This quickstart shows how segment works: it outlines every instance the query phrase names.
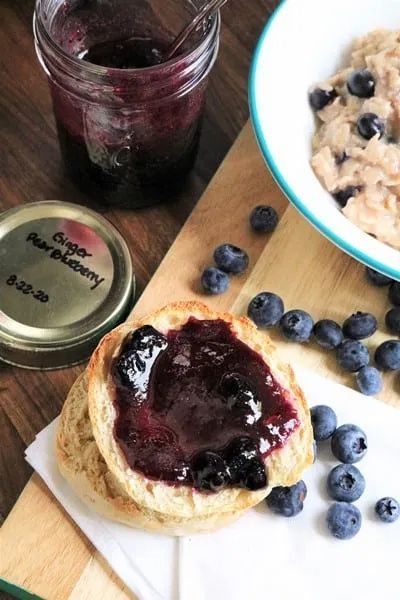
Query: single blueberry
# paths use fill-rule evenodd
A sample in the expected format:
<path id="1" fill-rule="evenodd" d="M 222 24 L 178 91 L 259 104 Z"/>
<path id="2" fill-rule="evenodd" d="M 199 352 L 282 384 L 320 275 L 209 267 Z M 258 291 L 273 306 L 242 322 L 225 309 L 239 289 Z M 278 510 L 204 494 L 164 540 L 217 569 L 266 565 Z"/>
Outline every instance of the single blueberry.
<path id="1" fill-rule="evenodd" d="M 370 98 L 374 96 L 375 92 L 375 79 L 371 72 L 367 69 L 363 69 L 354 71 L 349 77 L 347 81 L 347 85 L 348 89 L 351 94 L 360 98 Z"/>
<path id="2" fill-rule="evenodd" d="M 214 252 L 214 259 L 218 268 L 228 273 L 239 274 L 247 270 L 249 263 L 249 258 L 247 253 L 239 247 L 229 244 L 223 244 L 218 246 Z"/>
<path id="3" fill-rule="evenodd" d="M 348 154 L 344 151 L 335 156 L 335 161 L 338 166 L 342 165 L 345 161 L 346 162 L 349 158 Z"/>
<path id="4" fill-rule="evenodd" d="M 360 136 L 367 140 L 371 139 L 377 135 L 381 138 L 385 132 L 385 124 L 384 120 L 377 115 L 373 113 L 365 113 L 360 116 L 357 123 L 357 128 Z"/>
<path id="5" fill-rule="evenodd" d="M 276 228 L 279 222 L 279 216 L 277 212 L 273 207 L 266 205 L 259 205 L 254 208 L 251 213 L 250 218 L 250 223 L 253 230 L 258 233 L 272 233 Z"/>
<path id="6" fill-rule="evenodd" d="M 309 95 L 309 100 L 312 108 L 316 111 L 320 111 L 328 105 L 332 103 L 338 97 L 338 93 L 334 88 L 330 90 L 323 89 L 319 88 L 315 88 Z"/>
<path id="7" fill-rule="evenodd" d="M 260 489 L 266 486 L 267 479 L 265 466 L 259 455 L 259 450 L 256 442 L 251 438 L 243 436 L 234 439 L 228 446 L 225 452 L 225 459 L 228 465 L 231 476 L 232 483 L 241 487 L 253 490 Z"/>
<path id="8" fill-rule="evenodd" d="M 210 267 L 205 270 L 202 275 L 201 281 L 204 291 L 210 294 L 215 295 L 222 294 L 228 290 L 230 282 L 228 274 L 223 271 L 219 269 L 214 267 Z"/>
<path id="9" fill-rule="evenodd" d="M 247 489 L 251 491 L 255 491 L 266 487 L 268 482 L 266 473 L 266 469 L 264 464 L 262 460 L 258 458 L 253 458 L 249 463 L 246 469 L 242 482 L 242 486 Z"/>
<path id="10" fill-rule="evenodd" d="M 301 343 L 309 341 L 313 331 L 314 323 L 310 314 L 302 310 L 291 310 L 284 314 L 280 321 L 280 327 L 283 334 L 288 340 Z"/>
<path id="11" fill-rule="evenodd" d="M 316 342 L 321 346 L 326 349 L 335 349 L 343 342 L 344 338 L 343 332 L 341 328 L 334 320 L 324 319 L 317 322 L 314 327 L 313 331 Z"/>
<path id="12" fill-rule="evenodd" d="M 366 267 L 366 276 L 369 282 L 373 285 L 379 287 L 384 287 L 389 285 L 393 280 L 385 275 L 369 267 Z"/>
<path id="13" fill-rule="evenodd" d="M 334 193 L 333 192 L 333 196 L 342 208 L 346 206 L 350 198 L 355 197 L 361 191 L 361 187 L 357 186 L 347 186 L 347 187 Z"/>
<path id="14" fill-rule="evenodd" d="M 315 441 L 319 442 L 327 439 L 331 437 L 336 429 L 337 425 L 337 418 L 335 412 L 330 407 L 323 405 L 319 405 L 311 408 L 311 420 Z"/>
<path id="15" fill-rule="evenodd" d="M 391 370 L 395 370 L 400 369 L 400 340 L 388 340 L 381 344 L 376 350 L 375 355 L 375 359 L 376 363 L 381 369 L 386 371 Z"/>
<path id="16" fill-rule="evenodd" d="M 358 311 L 357 313 L 353 314 L 348 318 L 345 321 L 343 325 L 343 332 L 346 337 L 355 340 L 360 340 L 365 339 L 373 335 L 376 331 L 378 327 L 377 319 L 371 314 Z"/>
<path id="17" fill-rule="evenodd" d="M 357 468 L 351 464 L 341 464 L 332 469 L 327 480 L 327 487 L 329 495 L 335 500 L 346 502 L 353 502 L 360 498 L 364 492 L 365 488 L 365 478 Z"/>
<path id="18" fill-rule="evenodd" d="M 167 338 L 148 324 L 134 331 L 124 344 L 122 353 L 118 359 L 115 366 L 116 372 L 120 381 L 123 386 L 131 388 L 142 388 L 146 379 L 147 382 L 151 366 L 161 352 L 166 349 L 168 345 Z"/>
<path id="19" fill-rule="evenodd" d="M 352 424 L 345 424 L 336 429 L 331 439 L 331 449 L 334 456 L 341 462 L 347 464 L 353 464 L 360 461 L 366 454 L 368 447 L 366 434 L 357 426 Z"/>
<path id="20" fill-rule="evenodd" d="M 344 540 L 353 538 L 360 530 L 362 521 L 362 517 L 358 508 L 352 504 L 344 502 L 335 502 L 329 509 L 327 515 L 327 525 L 330 532 L 336 538 Z"/>
<path id="21" fill-rule="evenodd" d="M 230 475 L 228 467 L 223 458 L 217 453 L 210 451 L 203 451 L 196 455 L 191 462 L 191 470 L 194 487 L 204 492 L 217 492 L 226 487 L 230 480 Z"/>
<path id="22" fill-rule="evenodd" d="M 388 294 L 390 302 L 395 306 L 400 306 L 400 282 L 394 281 L 390 284 L 389 290 L 389 294 Z"/>
<path id="23" fill-rule="evenodd" d="M 276 294 L 269 292 L 262 292 L 252 299 L 248 307 L 248 315 L 258 327 L 274 327 L 280 320 L 284 313 L 284 304 L 281 298 Z"/>
<path id="24" fill-rule="evenodd" d="M 387 327 L 390 332 L 400 336 L 400 307 L 396 307 L 387 312 L 385 318 L 385 322 Z"/>
<path id="25" fill-rule="evenodd" d="M 247 424 L 252 425 L 256 423 L 262 416 L 262 404 L 251 382 L 245 377 L 238 373 L 227 372 L 223 375 L 219 384 L 219 390 L 226 400 L 227 404 L 230 409 L 243 416 Z"/>
<path id="26" fill-rule="evenodd" d="M 399 502 L 395 499 L 391 497 L 384 497 L 377 502 L 375 506 L 375 511 L 380 520 L 386 523 L 391 523 L 396 521 L 400 516 L 400 506 Z"/>
<path id="27" fill-rule="evenodd" d="M 356 372 L 369 364 L 370 357 L 367 347 L 359 341 L 355 340 L 346 340 L 338 347 L 336 352 L 338 364 L 345 370 L 349 372 Z"/>
<path id="28" fill-rule="evenodd" d="M 379 370 L 374 367 L 370 366 L 366 366 L 361 369 L 356 375 L 356 379 L 358 387 L 362 394 L 369 396 L 373 396 L 379 393 L 382 389 L 383 384 L 382 380 L 382 376 Z"/>
<path id="29" fill-rule="evenodd" d="M 266 504 L 271 511 L 277 514 L 287 517 L 293 517 L 300 513 L 303 509 L 305 499 L 307 495 L 307 488 L 304 482 L 302 480 L 292 486 L 288 487 L 283 487 L 281 486 L 273 488 L 266 500 Z"/>

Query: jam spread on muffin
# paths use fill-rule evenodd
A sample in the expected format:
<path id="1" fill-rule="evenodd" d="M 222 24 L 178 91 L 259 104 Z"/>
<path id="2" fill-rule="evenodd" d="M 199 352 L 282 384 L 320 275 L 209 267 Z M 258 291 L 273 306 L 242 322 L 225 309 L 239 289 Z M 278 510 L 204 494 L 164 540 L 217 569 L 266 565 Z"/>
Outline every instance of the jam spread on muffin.
<path id="1" fill-rule="evenodd" d="M 172 484 L 188 485 L 204 492 L 216 492 L 226 487 L 241 487 L 252 490 L 261 489 L 267 485 L 267 475 L 264 465 L 265 458 L 275 449 L 282 447 L 300 423 L 289 392 L 281 387 L 260 355 L 238 339 L 228 322 L 221 320 L 199 320 L 191 318 L 182 328 L 163 335 L 150 326 L 143 326 L 128 337 L 113 367 L 113 377 L 115 385 L 114 404 L 117 412 L 114 435 L 130 467 L 149 478 Z"/>

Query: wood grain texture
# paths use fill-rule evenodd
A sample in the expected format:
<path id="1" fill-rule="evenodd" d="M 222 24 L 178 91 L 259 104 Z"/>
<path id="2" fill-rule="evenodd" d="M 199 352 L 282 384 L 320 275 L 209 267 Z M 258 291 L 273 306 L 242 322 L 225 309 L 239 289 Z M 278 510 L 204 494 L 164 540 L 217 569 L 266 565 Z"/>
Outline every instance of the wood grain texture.
<path id="1" fill-rule="evenodd" d="M 224 9 L 220 56 L 211 76 L 203 134 L 198 161 L 186 189 L 174 203 L 135 212 L 109 211 L 104 214 L 122 231 L 131 249 L 140 294 L 144 289 L 195 204 L 248 117 L 247 98 L 247 77 L 252 50 L 268 15 L 278 0 L 252 0 L 244 5 L 243 0 L 230 0 Z M 34 0 L 0 0 L 0 211 L 27 202 L 53 198 L 85 204 L 87 200 L 63 175 L 47 83 L 35 56 L 32 33 L 32 19 Z M 58 414 L 67 391 L 83 367 L 50 373 L 36 373 L 0 365 L 0 524 L 8 514 L 31 473 L 23 457 L 23 450 L 34 438 L 36 434 Z"/>
<path id="2" fill-rule="evenodd" d="M 213 248 L 222 240 L 230 241 L 248 249 L 250 257 L 250 269 L 245 275 L 233 278 L 230 290 L 225 295 L 206 299 L 211 308 L 231 311 L 240 314 L 245 313 L 250 298 L 262 290 L 276 291 L 282 295 L 288 308 L 300 307 L 310 311 L 315 318 L 328 317 L 343 321 L 348 314 L 358 309 L 373 311 L 379 318 L 381 328 L 369 344 L 371 349 L 387 336 L 382 328 L 386 302 L 384 290 L 371 287 L 365 280 L 363 267 L 336 248 L 315 231 L 287 202 L 266 169 L 255 142 L 251 127 L 247 125 L 233 147 L 135 307 L 134 314 L 139 317 L 171 301 L 182 299 L 205 300 L 198 287 L 199 276 L 204 266 L 210 263 Z M 111 572 L 109 567 L 64 514 L 63 510 L 35 474 L 0 531 L 1 548 L 4 558 L 0 560 L 0 575 L 50 600 L 66 600 L 88 598 L 127 600 L 133 598 Z M 284 343 L 276 331 L 271 331 L 283 360 L 291 360 L 293 364 L 306 367 L 349 385 L 354 385 L 354 377 L 339 372 L 332 353 L 324 352 L 314 344 L 299 345 Z M 261 200 L 273 205 L 281 215 L 280 225 L 272 236 L 254 235 L 249 228 L 248 216 L 252 207 Z M 400 408 L 396 376 L 385 376 L 385 389 L 379 398 Z"/>

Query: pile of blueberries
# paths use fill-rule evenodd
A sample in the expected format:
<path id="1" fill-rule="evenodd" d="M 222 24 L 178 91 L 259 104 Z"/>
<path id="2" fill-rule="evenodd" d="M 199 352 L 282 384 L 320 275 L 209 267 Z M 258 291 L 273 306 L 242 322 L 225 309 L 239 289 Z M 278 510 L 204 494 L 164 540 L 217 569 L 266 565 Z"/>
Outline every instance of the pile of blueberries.
<path id="1" fill-rule="evenodd" d="M 335 537 L 339 539 L 352 539 L 361 529 L 362 518 L 360 511 L 353 503 L 361 497 L 365 489 L 365 480 L 360 470 L 353 464 L 358 462 L 365 456 L 368 447 L 367 436 L 357 425 L 347 424 L 337 427 L 337 418 L 335 412 L 328 406 L 321 405 L 311 408 L 311 419 L 316 444 L 330 439 L 332 453 L 341 463 L 330 471 L 327 481 L 327 490 L 330 497 L 335 501 L 330 507 L 327 513 L 326 520 L 328 530 Z M 280 487 L 274 488 L 266 500 L 267 505 L 274 513 L 289 517 L 300 514 L 308 490 L 303 480 L 290 487 Z M 380 520 L 386 523 L 392 523 L 400 517 L 400 503 L 392 497 L 386 497 L 379 500 L 375 506 L 375 513 Z"/>
<path id="2" fill-rule="evenodd" d="M 375 359 L 376 367 L 370 365 L 370 352 L 362 341 L 372 336 L 378 328 L 377 319 L 370 313 L 358 312 L 347 318 L 341 326 L 331 319 L 324 319 L 314 323 L 312 316 L 308 312 L 298 309 L 285 312 L 284 302 L 277 294 L 270 292 L 261 292 L 250 301 L 248 308 L 248 315 L 259 328 L 269 328 L 278 326 L 283 336 L 290 341 L 300 343 L 308 342 L 313 338 L 322 349 L 335 350 L 338 364 L 343 370 L 356 374 L 356 380 L 359 390 L 366 395 L 377 395 L 382 389 L 382 371 L 400 370 L 400 339 L 385 340 L 375 351 Z M 214 259 L 216 266 L 205 269 L 201 280 L 204 291 L 210 294 L 223 294 L 230 286 L 230 276 L 240 274 L 247 270 L 249 262 L 248 254 L 239 247 L 229 244 L 222 244 L 214 251 Z M 366 276 L 371 284 L 380 287 L 389 286 L 389 299 L 394 307 L 387 313 L 385 321 L 388 330 L 393 334 L 400 336 L 400 282 L 397 282 L 367 267 Z M 278 225 L 279 217 L 275 210 L 268 206 L 257 206 L 250 215 L 250 222 L 253 230 L 258 233 L 272 233 Z"/>

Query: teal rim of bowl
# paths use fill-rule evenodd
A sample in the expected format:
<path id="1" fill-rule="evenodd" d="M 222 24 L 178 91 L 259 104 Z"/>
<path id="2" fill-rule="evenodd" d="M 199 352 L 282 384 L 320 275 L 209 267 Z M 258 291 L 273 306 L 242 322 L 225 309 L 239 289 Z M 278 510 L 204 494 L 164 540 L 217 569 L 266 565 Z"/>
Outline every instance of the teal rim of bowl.
<path id="1" fill-rule="evenodd" d="M 272 26 L 279 13 L 288 0 L 282 0 L 271 15 L 264 28 L 255 49 L 250 68 L 249 83 L 249 100 L 250 114 L 257 141 L 263 155 L 266 163 L 276 181 L 289 200 L 310 223 L 334 244 L 360 262 L 394 279 L 400 280 L 400 270 L 396 270 L 385 265 L 361 251 L 333 232 L 311 212 L 290 186 L 277 165 L 263 133 L 258 112 L 256 100 L 256 78 L 261 50 Z"/>

